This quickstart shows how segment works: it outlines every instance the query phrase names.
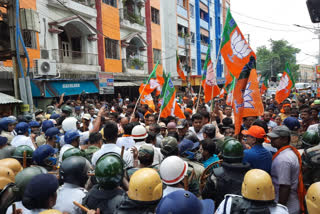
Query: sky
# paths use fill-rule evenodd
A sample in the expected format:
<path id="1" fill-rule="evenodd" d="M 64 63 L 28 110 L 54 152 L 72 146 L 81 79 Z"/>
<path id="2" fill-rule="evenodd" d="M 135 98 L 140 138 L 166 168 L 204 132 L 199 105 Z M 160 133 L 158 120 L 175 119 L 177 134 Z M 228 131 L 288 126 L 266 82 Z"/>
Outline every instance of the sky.
<path id="1" fill-rule="evenodd" d="M 297 27 L 293 25 L 295 24 L 314 29 L 319 25 L 312 23 L 309 14 L 306 4 L 306 0 L 231 0 L 230 4 L 230 8 L 232 15 L 241 31 L 247 39 L 247 34 L 250 34 L 250 46 L 256 51 L 257 47 L 264 46 L 270 47 L 269 39 L 278 40 L 283 39 L 288 41 L 291 46 L 301 49 L 300 54 L 297 54 L 297 64 L 304 64 L 315 65 L 318 61 L 317 57 L 319 50 L 319 41 L 316 34 L 314 34 L 314 30 Z"/>

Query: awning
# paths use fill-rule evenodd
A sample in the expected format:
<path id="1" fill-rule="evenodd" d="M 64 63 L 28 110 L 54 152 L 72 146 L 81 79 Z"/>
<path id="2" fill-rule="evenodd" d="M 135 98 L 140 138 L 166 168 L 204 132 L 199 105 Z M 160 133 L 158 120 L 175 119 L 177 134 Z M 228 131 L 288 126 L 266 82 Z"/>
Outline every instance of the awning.
<path id="1" fill-rule="evenodd" d="M 141 86 L 139 84 L 132 82 L 114 82 L 114 86 L 117 87 L 125 87 L 132 86 L 130 87 L 137 86 Z"/>
<path id="2" fill-rule="evenodd" d="M 14 98 L 14 97 L 0 92 L 0 104 L 5 104 L 18 103 L 22 103 L 22 101 Z"/>

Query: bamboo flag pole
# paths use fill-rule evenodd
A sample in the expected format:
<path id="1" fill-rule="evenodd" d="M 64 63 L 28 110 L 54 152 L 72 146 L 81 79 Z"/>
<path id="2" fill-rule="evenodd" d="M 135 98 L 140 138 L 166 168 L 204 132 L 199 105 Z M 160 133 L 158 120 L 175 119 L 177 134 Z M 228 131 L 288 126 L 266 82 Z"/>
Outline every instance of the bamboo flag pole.
<path id="1" fill-rule="evenodd" d="M 73 204 L 80 208 L 82 210 L 87 213 L 89 210 L 88 208 L 79 203 L 75 201 L 73 201 Z"/>

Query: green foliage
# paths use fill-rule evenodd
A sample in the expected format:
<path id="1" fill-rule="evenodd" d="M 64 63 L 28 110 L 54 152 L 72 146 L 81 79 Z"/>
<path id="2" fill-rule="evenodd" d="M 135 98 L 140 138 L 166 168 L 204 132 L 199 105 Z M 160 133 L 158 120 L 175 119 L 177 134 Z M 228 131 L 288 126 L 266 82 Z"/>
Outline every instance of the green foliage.
<path id="1" fill-rule="evenodd" d="M 282 73 L 284 71 L 286 62 L 288 62 L 290 66 L 290 71 L 292 72 L 294 79 L 298 79 L 300 74 L 296 71 L 299 69 L 299 65 L 296 64 L 296 54 L 300 52 L 300 49 L 293 47 L 285 40 L 270 40 L 270 44 L 271 48 L 269 49 L 265 46 L 258 47 L 256 55 L 257 55 L 257 70 L 261 71 L 262 77 L 269 79 L 272 77 L 276 77 L 278 73 Z"/>
<path id="2" fill-rule="evenodd" d="M 139 68 L 143 68 L 144 64 L 144 62 L 139 60 L 140 59 L 134 58 L 136 59 L 133 59 L 131 63 L 132 65 L 133 66 Z"/>

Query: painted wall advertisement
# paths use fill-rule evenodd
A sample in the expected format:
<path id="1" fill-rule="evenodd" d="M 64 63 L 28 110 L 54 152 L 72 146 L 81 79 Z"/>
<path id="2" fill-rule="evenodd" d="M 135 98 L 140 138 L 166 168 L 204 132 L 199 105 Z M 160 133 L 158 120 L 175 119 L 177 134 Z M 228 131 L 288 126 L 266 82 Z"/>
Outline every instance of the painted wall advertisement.
<path id="1" fill-rule="evenodd" d="M 99 94 L 114 94 L 114 78 L 113 73 L 110 73 L 102 72 L 100 73 L 99 74 Z"/>

